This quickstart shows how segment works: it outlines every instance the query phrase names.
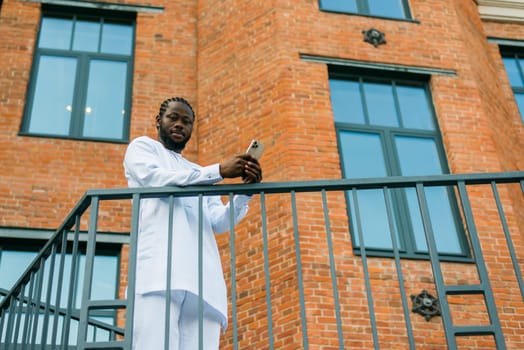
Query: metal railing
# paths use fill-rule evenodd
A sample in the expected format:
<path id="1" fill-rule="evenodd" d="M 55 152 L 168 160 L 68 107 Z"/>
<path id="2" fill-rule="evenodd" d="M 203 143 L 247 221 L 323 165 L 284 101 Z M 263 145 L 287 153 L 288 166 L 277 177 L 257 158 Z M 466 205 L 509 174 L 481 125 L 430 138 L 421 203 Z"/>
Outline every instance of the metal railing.
<path id="1" fill-rule="evenodd" d="M 489 348 L 500 349 L 524 348 L 521 329 L 511 320 L 524 317 L 524 284 L 522 274 L 524 267 L 524 172 L 497 173 L 275 183 L 134 189 L 90 190 L 79 202 L 14 286 L 4 297 L 0 306 L 0 349 L 131 349 L 133 323 L 137 235 L 141 198 L 166 198 L 172 208 L 175 197 L 195 196 L 199 198 L 201 220 L 203 196 L 218 195 L 231 199 L 236 194 L 255 195 L 248 216 L 225 237 L 217 238 L 221 249 L 230 298 L 230 325 L 221 342 L 223 349 L 315 349 L 327 344 L 340 349 L 425 349 Z M 120 276 L 121 283 L 127 283 L 127 291 L 110 300 L 92 300 L 93 265 L 97 244 L 97 234 L 104 225 L 128 228 L 130 239 L 127 275 Z M 453 197 L 467 243 L 467 258 L 455 260 L 439 252 L 430 208 L 434 208 L 427 195 L 428 188 L 445 187 Z M 426 251 L 418 257 L 406 256 L 399 235 L 391 193 L 400 189 L 414 190 L 424 231 Z M 378 252 L 362 243 L 366 239 L 358 208 L 358 193 L 371 190 L 381 192 L 390 230 L 391 250 Z M 88 231 L 84 274 L 77 273 L 79 234 Z M 111 310 L 114 315 L 110 321 L 93 317 L 92 310 Z M 121 204 L 118 220 L 105 223 L 103 218 L 112 217 L 115 202 Z M 78 306 L 73 295 L 78 289 L 83 292 Z M 71 257 L 72 268 L 65 269 L 66 254 Z M 177 232 L 171 216 L 168 232 Z M 72 233 L 74 238 L 68 249 L 67 235 Z M 204 337 L 201 314 L 199 339 Z M 202 252 L 199 247 L 198 255 L 201 262 Z"/>

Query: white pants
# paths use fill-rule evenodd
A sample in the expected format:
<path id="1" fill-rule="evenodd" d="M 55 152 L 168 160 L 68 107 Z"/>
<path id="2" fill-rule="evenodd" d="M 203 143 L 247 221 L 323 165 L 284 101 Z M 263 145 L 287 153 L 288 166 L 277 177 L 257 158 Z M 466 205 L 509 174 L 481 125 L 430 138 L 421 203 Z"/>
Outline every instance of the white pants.
<path id="1" fill-rule="evenodd" d="M 199 350 L 199 328 L 198 305 L 198 296 L 182 291 L 172 291 L 170 303 L 169 348 L 165 348 L 165 309 L 166 295 L 164 291 L 144 294 L 136 294 L 135 301 L 133 336 L 133 350 Z M 218 350 L 221 326 L 220 319 L 209 307 L 204 307 L 203 324 L 203 350 Z"/>

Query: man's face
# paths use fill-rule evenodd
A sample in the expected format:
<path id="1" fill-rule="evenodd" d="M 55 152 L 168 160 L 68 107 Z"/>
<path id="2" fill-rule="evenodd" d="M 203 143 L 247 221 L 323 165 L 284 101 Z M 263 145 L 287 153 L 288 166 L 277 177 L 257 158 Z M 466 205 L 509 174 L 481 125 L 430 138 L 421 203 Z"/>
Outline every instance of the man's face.
<path id="1" fill-rule="evenodd" d="M 163 116 L 157 116 L 158 137 L 165 147 L 178 153 L 180 153 L 185 147 L 191 136 L 193 126 L 194 118 L 192 111 L 184 102 L 173 101 L 169 103 Z"/>

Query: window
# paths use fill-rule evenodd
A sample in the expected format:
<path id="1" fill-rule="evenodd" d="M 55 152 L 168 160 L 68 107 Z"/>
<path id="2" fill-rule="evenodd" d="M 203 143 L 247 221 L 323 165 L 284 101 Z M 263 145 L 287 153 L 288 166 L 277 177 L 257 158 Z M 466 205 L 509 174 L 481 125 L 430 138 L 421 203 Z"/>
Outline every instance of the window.
<path id="1" fill-rule="evenodd" d="M 410 19 L 411 15 L 410 16 L 408 5 L 406 0 L 386 0 L 388 1 L 380 0 L 320 0 L 319 2 L 321 10 L 337 12 L 359 14 L 372 16 L 402 19 Z"/>
<path id="2" fill-rule="evenodd" d="M 501 52 L 504 65 L 512 88 L 514 93 L 516 103 L 518 107 L 523 123 L 524 121 L 524 48 L 517 49 L 508 47 L 501 47 Z"/>
<path id="3" fill-rule="evenodd" d="M 361 71 L 354 74 L 332 68 L 330 72 L 330 91 L 344 178 L 362 178 L 396 176 L 419 176 L 443 174 L 448 172 L 442 145 L 426 82 L 419 80 L 405 81 L 406 73 L 401 77 L 381 78 L 365 75 Z M 378 190 L 359 191 L 355 199 L 350 192 L 347 197 L 352 235 L 355 249 L 360 249 L 357 229 L 361 228 L 367 252 L 390 255 L 393 248 L 383 191 Z M 444 256 L 467 257 L 467 247 L 453 191 L 443 187 L 432 187 L 425 190 L 438 251 Z M 427 257 L 427 248 L 422 220 L 414 189 L 393 189 L 389 192 L 398 247 L 404 256 L 415 257 Z M 357 225 L 357 203 L 360 225 Z"/>
<path id="4" fill-rule="evenodd" d="M 78 139 L 95 139 L 113 141 L 126 141 L 128 137 L 131 99 L 131 84 L 134 42 L 134 20 L 131 15 L 110 15 L 96 11 L 78 13 L 66 12 L 62 9 L 47 6 L 43 8 L 43 12 L 34 60 L 25 113 L 21 134 L 25 134 Z"/>
<path id="5" fill-rule="evenodd" d="M 3 239 L 0 245 L 0 302 L 9 290 L 21 276 L 46 242 L 38 240 L 16 239 Z M 117 296 L 119 282 L 120 256 L 121 244 L 97 244 L 97 250 L 93 267 L 93 283 L 91 291 L 91 296 L 93 300 L 113 299 Z M 68 246 L 68 251 L 64 258 L 63 280 L 61 284 L 59 308 L 63 317 L 67 308 L 67 297 L 71 289 L 69 278 L 72 266 L 76 266 L 79 285 L 74 286 L 72 306 L 74 314 L 79 314 L 80 304 L 83 291 L 82 283 L 84 279 L 85 263 L 85 242 L 80 244 L 78 257 L 76 264 L 72 265 L 72 247 Z M 89 313 L 93 318 L 110 325 L 116 325 L 116 315 L 114 311 L 104 310 L 93 310 Z M 45 301 L 48 290 L 48 284 L 51 268 L 47 266 L 44 273 L 40 300 Z M 78 321 L 72 321 L 69 343 L 76 343 Z M 56 300 L 56 288 L 58 275 L 54 274 L 53 287 L 51 294 L 51 301 Z M 59 271 L 60 254 L 55 261 L 54 272 Z M 101 334 L 97 335 L 103 338 L 109 334 Z M 37 334 L 41 334 L 41 330 L 37 330 Z M 39 322 L 39 326 L 42 326 L 43 322 Z M 60 333 L 57 339 L 61 339 Z"/>

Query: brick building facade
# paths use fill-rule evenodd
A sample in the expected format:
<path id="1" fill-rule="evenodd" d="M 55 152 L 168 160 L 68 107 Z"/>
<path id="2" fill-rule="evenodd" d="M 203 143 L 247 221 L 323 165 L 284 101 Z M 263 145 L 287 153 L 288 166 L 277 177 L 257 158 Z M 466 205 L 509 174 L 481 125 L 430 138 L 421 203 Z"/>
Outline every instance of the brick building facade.
<path id="1" fill-rule="evenodd" d="M 379 8 L 370 0 L 355 1 L 355 10 L 341 1 L 246 1 L 132 0 L 112 1 L 40 0 L 4 0 L 0 5 L 0 194 L 0 237 L 4 242 L 0 250 L 20 245 L 25 235 L 35 242 L 57 227 L 87 189 L 127 187 L 121 163 L 128 141 L 140 135 L 156 136 L 154 118 L 162 99 L 176 95 L 186 97 L 196 111 L 195 131 L 184 156 L 201 164 L 210 164 L 243 150 L 254 136 L 267 146 L 262 162 L 265 182 L 328 180 L 352 176 L 343 166 L 345 119 L 337 114 L 336 83 L 348 81 L 368 90 L 374 84 L 397 88 L 391 96 L 398 111 L 403 109 L 401 88 L 421 87 L 427 108 L 436 121 L 432 134 L 444 173 L 455 174 L 522 171 L 524 167 L 524 1 L 423 0 L 399 0 L 390 8 Z M 125 63 L 121 134 L 109 137 L 86 133 L 86 120 L 60 134 L 54 129 L 34 129 L 41 89 L 36 80 L 45 69 L 43 57 L 71 57 L 83 49 L 43 47 L 42 17 L 49 17 L 79 23 L 83 15 L 104 19 L 103 23 L 127 26 L 132 48 L 128 55 L 104 50 L 103 39 L 93 60 Z M 322 278 L 322 264 L 304 271 L 318 287 L 310 296 L 319 302 L 309 311 L 310 348 L 337 349 L 336 329 L 320 326 L 333 316 L 328 306 L 333 301 L 322 292 L 331 288 Z M 240 226 L 237 264 L 247 266 L 238 276 L 247 309 L 259 286 L 247 281 L 256 268 L 254 241 L 261 223 L 248 221 Z M 510 297 L 500 304 L 508 349 L 524 348 L 524 305 L 515 286 L 507 286 Z M 299 341 L 293 331 L 300 317 L 286 308 L 286 298 L 299 295 L 283 280 L 274 311 L 281 318 L 277 348 L 296 349 Z M 359 308 L 343 308 L 348 348 L 368 349 L 373 347 L 367 314 Z M 393 303 L 377 308 L 377 316 L 391 331 L 388 337 L 379 340 L 384 348 L 406 348 L 402 324 L 389 319 L 397 306 Z M 445 349 L 442 336 L 434 342 L 431 337 L 442 332 L 438 322 L 414 319 L 417 343 L 426 344 L 428 349 Z M 241 329 L 240 348 L 263 349 L 267 344 L 266 334 L 257 332 L 256 317 Z M 358 256 L 339 239 L 340 270 L 351 271 Z M 513 208 L 516 246 L 523 249 L 524 211 L 517 205 Z M 420 280 L 430 265 L 409 259 L 404 262 L 410 281 Z M 75 85 L 74 101 L 88 109 L 91 89 L 103 86 Z M 117 244 L 126 231 L 117 218 L 106 223 L 108 235 L 117 232 Z M 298 204 L 313 226 L 318 208 L 308 206 L 308 198 Z M 326 244 L 313 233 L 307 233 L 312 253 L 306 257 L 315 260 L 315 246 Z M 490 348 L 492 341 L 468 339 L 463 348 Z M 388 270 L 388 259 L 372 261 L 377 276 Z M 333 229 L 347 235 L 347 218 L 342 207 L 340 221 Z M 349 290 L 341 298 L 350 306 L 358 296 L 358 291 Z M 91 74 L 77 63 L 77 77 L 73 84 Z M 385 42 L 364 41 L 371 29 Z M 381 292 L 387 295 L 394 286 L 384 277 Z M 125 273 L 126 244 L 119 258 L 121 273 Z M 504 276 L 513 268 L 502 263 L 495 275 Z M 227 238 L 221 236 L 219 243 L 228 262 Z M 469 267 L 456 268 L 455 279 L 469 274 Z M 341 276 L 354 284 L 361 278 L 360 273 Z M 401 172 L 386 164 L 387 175 L 405 175 Z M 362 100 L 363 108 L 370 114 L 374 104 Z M 281 237 L 280 245 L 292 244 L 291 238 Z M 277 270 L 285 274 L 287 264 L 285 259 Z M 230 329 L 222 343 L 231 343 Z M 259 205 L 254 203 L 253 216 L 259 214 Z"/>

